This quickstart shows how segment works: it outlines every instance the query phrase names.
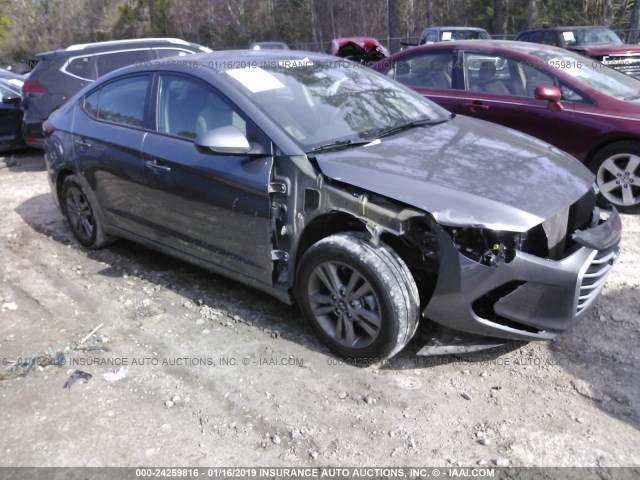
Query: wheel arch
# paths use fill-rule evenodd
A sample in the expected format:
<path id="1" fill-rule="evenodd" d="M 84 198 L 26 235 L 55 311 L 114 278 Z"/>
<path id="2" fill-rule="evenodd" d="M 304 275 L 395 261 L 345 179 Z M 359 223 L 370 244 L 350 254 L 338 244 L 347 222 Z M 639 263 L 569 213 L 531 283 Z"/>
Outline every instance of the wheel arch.
<path id="1" fill-rule="evenodd" d="M 351 231 L 366 231 L 366 225 L 357 217 L 348 213 L 333 210 L 316 216 L 310 223 L 306 225 L 300 236 L 297 248 L 295 262 L 295 269 L 297 270 L 300 260 L 311 246 L 326 237 L 339 233 Z"/>
<path id="2" fill-rule="evenodd" d="M 56 196 L 59 203 L 61 209 L 64 209 L 64 203 L 62 197 L 62 191 L 64 183 L 67 177 L 77 174 L 69 168 L 62 168 L 58 173 L 55 180 L 55 186 Z"/>
<path id="3" fill-rule="evenodd" d="M 332 235 L 348 232 L 369 232 L 373 242 L 382 241 L 396 253 L 408 267 L 418 286 L 422 306 L 426 305 L 433 292 L 439 270 L 439 260 L 438 255 L 427 256 L 425 244 L 419 240 L 424 237 L 427 227 L 432 220 L 423 216 L 412 217 L 398 221 L 402 228 L 394 231 L 389 225 L 380 225 L 372 223 L 370 219 L 362 217 L 353 212 L 331 210 L 316 216 L 302 231 L 297 245 L 293 267 L 296 279 L 301 260 L 308 249 L 319 241 Z M 397 219 L 403 216 L 398 214 Z"/>
<path id="4" fill-rule="evenodd" d="M 637 143 L 640 147 L 640 138 L 631 136 L 622 136 L 616 137 L 608 138 L 602 141 L 590 149 L 585 158 L 583 163 L 591 170 L 591 164 L 594 159 L 600 151 L 616 143 L 631 142 Z"/>

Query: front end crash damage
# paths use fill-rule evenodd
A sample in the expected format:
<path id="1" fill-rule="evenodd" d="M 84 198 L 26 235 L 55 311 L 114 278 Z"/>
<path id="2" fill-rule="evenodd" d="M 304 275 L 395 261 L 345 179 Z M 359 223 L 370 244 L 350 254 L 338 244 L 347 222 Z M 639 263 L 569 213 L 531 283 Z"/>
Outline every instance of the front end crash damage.
<path id="1" fill-rule="evenodd" d="M 589 193 L 570 208 L 526 232 L 519 233 L 491 231 L 469 227 L 442 227 L 438 233 L 440 248 L 440 271 L 433 297 L 423 312 L 424 316 L 450 329 L 488 337 L 522 341 L 551 339 L 571 326 L 573 322 L 586 314 L 597 298 L 618 256 L 622 222 L 614 208 L 608 219 L 602 219 L 598 208 L 585 218 L 584 206 L 592 203 Z"/>
<path id="2" fill-rule="evenodd" d="M 409 207 L 380 195 L 332 180 L 317 172 L 309 163 L 306 157 L 289 157 L 289 162 L 278 162 L 274 172 L 272 185 L 281 185 L 272 189 L 272 212 L 274 257 L 273 281 L 275 286 L 282 291 L 290 289 L 295 277 L 296 262 L 309 247 L 320 239 L 335 233 L 347 231 L 369 231 L 373 242 L 384 241 L 399 253 L 411 270 L 419 287 L 424 286 L 423 291 L 433 290 L 434 282 L 439 270 L 438 257 L 439 244 L 435 231 L 437 225 L 430 215 L 421 210 Z"/>
<path id="3" fill-rule="evenodd" d="M 274 177 L 289 186 L 277 190 L 274 197 L 274 245 L 289 254 L 274 263 L 274 283 L 284 290 L 290 288 L 295 274 L 295 259 L 319 239 L 340 231 L 368 230 L 374 242 L 382 240 L 398 252 L 410 269 L 420 290 L 423 317 L 445 328 L 465 335 L 446 335 L 448 345 L 462 345 L 460 352 L 491 348 L 509 341 L 544 340 L 554 338 L 587 312 L 596 300 L 619 253 L 621 222 L 615 209 L 607 219 L 602 219 L 591 191 L 556 215 L 524 231 L 501 230 L 498 224 L 453 225 L 439 216 L 354 186 L 333 180 L 319 173 L 304 159 L 289 158 L 300 167 L 306 163 L 307 168 L 285 169 L 281 167 Z M 451 354 L 451 348 L 438 348 L 421 354 Z"/>

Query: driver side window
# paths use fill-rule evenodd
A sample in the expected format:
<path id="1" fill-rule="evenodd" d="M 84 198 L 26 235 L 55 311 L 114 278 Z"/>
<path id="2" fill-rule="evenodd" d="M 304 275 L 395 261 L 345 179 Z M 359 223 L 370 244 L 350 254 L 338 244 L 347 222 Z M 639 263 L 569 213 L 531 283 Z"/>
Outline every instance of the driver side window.
<path id="1" fill-rule="evenodd" d="M 164 75 L 161 79 L 159 93 L 157 120 L 157 128 L 158 132 L 193 140 L 199 135 L 212 129 L 227 126 L 234 126 L 247 136 L 247 125 L 245 120 L 237 113 L 229 102 L 212 89 L 196 80 L 178 76 Z"/>

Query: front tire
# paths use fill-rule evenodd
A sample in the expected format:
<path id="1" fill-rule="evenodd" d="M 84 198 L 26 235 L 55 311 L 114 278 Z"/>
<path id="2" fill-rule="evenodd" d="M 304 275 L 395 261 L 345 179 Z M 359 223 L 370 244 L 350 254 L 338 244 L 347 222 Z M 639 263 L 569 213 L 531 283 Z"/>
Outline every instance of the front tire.
<path id="1" fill-rule="evenodd" d="M 640 213 L 640 144 L 635 142 L 618 142 L 605 147 L 595 155 L 589 166 L 596 175 L 596 180 L 600 193 L 599 199 L 600 203 L 609 203 L 615 206 L 617 210 L 627 213 Z"/>
<path id="2" fill-rule="evenodd" d="M 112 243 L 115 239 L 105 234 L 103 223 L 98 214 L 99 213 L 97 205 L 91 192 L 87 192 L 83 187 L 75 175 L 69 175 L 64 181 L 62 189 L 61 204 L 69 225 L 77 241 L 86 248 L 93 249 L 99 249 Z"/>
<path id="3" fill-rule="evenodd" d="M 317 242 L 302 257 L 297 274 L 296 295 L 300 306 L 307 320 L 317 335 L 330 350 L 341 357 L 352 359 L 365 359 L 370 363 L 389 358 L 399 352 L 409 341 L 415 332 L 419 316 L 419 294 L 414 279 L 404 261 L 388 246 L 382 242 L 374 245 L 367 234 L 353 232 L 333 235 Z"/>

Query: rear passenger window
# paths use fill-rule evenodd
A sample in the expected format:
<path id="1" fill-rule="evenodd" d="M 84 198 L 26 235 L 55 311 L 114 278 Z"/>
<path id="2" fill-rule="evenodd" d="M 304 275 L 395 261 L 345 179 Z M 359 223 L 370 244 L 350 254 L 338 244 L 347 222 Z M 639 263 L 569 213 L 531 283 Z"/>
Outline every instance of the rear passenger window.
<path id="1" fill-rule="evenodd" d="M 153 50 L 156 52 L 158 58 L 166 58 L 176 56 L 182 56 L 187 55 L 192 53 L 194 52 L 189 52 L 182 50 L 166 48 L 168 49 L 157 49 Z"/>
<path id="2" fill-rule="evenodd" d="M 108 84 L 99 90 L 86 97 L 84 103 L 84 109 L 88 114 L 101 120 L 134 127 L 142 127 L 144 123 L 144 115 L 148 93 L 149 77 L 145 76 L 131 77 Z"/>
<path id="3" fill-rule="evenodd" d="M 125 51 L 102 54 L 97 56 L 97 71 L 99 77 L 117 69 L 140 62 L 144 62 L 150 59 L 149 54 L 149 49 L 144 50 L 130 51 Z"/>
<path id="4" fill-rule="evenodd" d="M 482 53 L 469 53 L 465 52 L 463 67 L 465 74 L 466 83 L 468 90 L 473 91 L 499 95 L 524 95 L 524 88 L 521 78 L 517 73 L 517 62 L 500 55 L 494 55 Z"/>
<path id="5" fill-rule="evenodd" d="M 530 42 L 537 43 L 542 43 L 542 39 L 544 34 L 544 32 L 540 31 L 536 31 L 532 33 L 531 34 L 529 40 Z"/>
<path id="6" fill-rule="evenodd" d="M 395 66 L 394 79 L 410 87 L 428 89 L 452 89 L 453 65 L 453 54 L 450 52 L 427 52 L 398 60 Z M 392 72 L 387 72 L 388 76 Z"/>
<path id="7" fill-rule="evenodd" d="M 85 57 L 80 57 L 70 60 L 66 67 L 64 69 L 67 73 L 83 79 L 95 79 L 93 64 L 92 57 L 89 56 Z"/>
<path id="8" fill-rule="evenodd" d="M 544 44 L 556 46 L 557 45 L 556 36 L 555 32 L 551 31 L 547 31 L 549 32 L 546 32 L 542 40 L 543 45 Z"/>

